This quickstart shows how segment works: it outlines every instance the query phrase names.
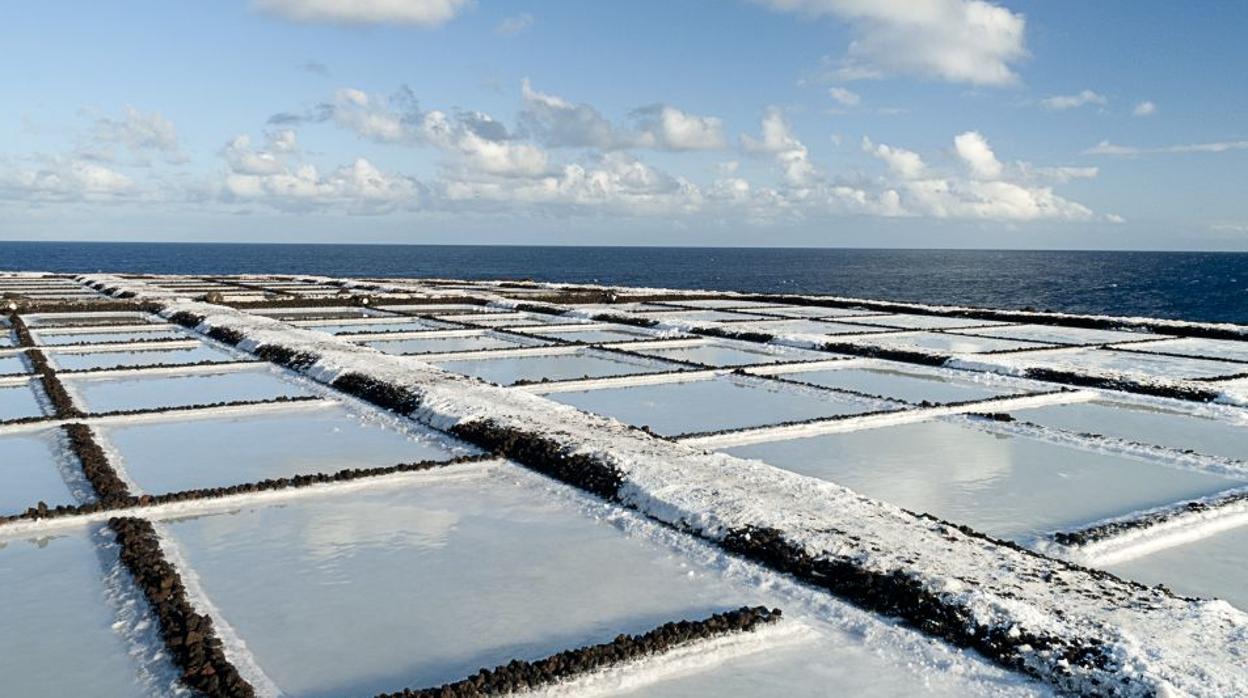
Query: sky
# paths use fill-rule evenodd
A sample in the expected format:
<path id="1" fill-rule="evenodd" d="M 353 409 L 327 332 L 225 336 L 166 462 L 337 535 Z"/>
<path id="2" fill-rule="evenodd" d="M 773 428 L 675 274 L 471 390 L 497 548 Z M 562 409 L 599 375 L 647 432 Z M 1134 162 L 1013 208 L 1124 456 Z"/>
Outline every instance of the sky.
<path id="1" fill-rule="evenodd" d="M 0 240 L 39 240 L 911 247 L 1248 250 L 1248 3 L 1233 0 L 1189 4 L 1152 0 L 693 0 L 616 3 L 528 0 L 221 0 L 76 2 L 49 0 L 0 7 L 0 95 Z"/>

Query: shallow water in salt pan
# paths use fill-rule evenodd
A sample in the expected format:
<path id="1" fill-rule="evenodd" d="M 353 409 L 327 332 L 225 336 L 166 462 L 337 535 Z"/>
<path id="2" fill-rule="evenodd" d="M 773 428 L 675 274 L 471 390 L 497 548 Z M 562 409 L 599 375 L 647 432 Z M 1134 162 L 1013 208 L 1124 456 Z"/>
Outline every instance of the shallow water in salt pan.
<path id="1" fill-rule="evenodd" d="M 152 340 L 173 339 L 186 339 L 192 336 L 185 330 L 169 328 L 138 331 L 112 332 L 95 332 L 89 333 L 81 332 L 59 333 L 40 332 L 37 337 L 40 344 L 48 346 L 59 346 L 63 345 L 130 342 L 140 342 Z"/>
<path id="2" fill-rule="evenodd" d="M 795 349 L 767 348 L 760 345 L 738 344 L 726 342 L 711 341 L 699 345 L 648 349 L 638 347 L 632 350 L 638 353 L 659 358 L 690 362 L 719 367 L 803 361 L 814 361 L 835 358 L 829 354 Z"/>
<path id="3" fill-rule="evenodd" d="M 862 318 L 860 322 L 900 328 L 921 329 L 943 329 L 972 327 L 990 325 L 1001 325 L 1008 324 L 999 321 L 969 318 L 905 314 L 889 314 L 868 318 Z"/>
<path id="4" fill-rule="evenodd" d="M 76 503 L 58 468 L 61 456 L 61 445 L 55 429 L 40 433 L 0 436 L 0 516 L 20 513 L 42 501 L 51 506 Z"/>
<path id="5" fill-rule="evenodd" d="M 333 334 L 345 333 L 357 334 L 394 332 L 423 331 L 448 328 L 448 324 L 425 320 L 400 320 L 391 322 L 349 322 L 303 325 L 301 328 Z"/>
<path id="6" fill-rule="evenodd" d="M 101 436 L 118 452 L 120 468 L 146 493 L 166 493 L 190 489 L 234 485 L 299 474 L 332 473 L 347 468 L 382 467 L 432 460 L 443 460 L 472 450 L 447 438 L 414 425 L 402 430 L 341 405 L 295 406 L 285 412 L 100 427 Z M 199 448 L 186 448 L 185 444 L 204 444 Z"/>
<path id="7" fill-rule="evenodd" d="M 65 351 L 47 352 L 48 357 L 57 368 L 65 371 L 76 370 L 105 369 L 159 365 L 192 364 L 204 362 L 229 362 L 243 360 L 227 351 L 207 344 L 202 344 L 198 346 L 178 349 L 143 349 L 115 351 L 69 352 Z"/>
<path id="8" fill-rule="evenodd" d="M 783 374 L 784 378 L 913 402 L 949 403 L 998 397 L 1023 391 L 997 386 L 990 386 L 967 380 L 958 380 L 943 374 L 922 372 L 915 370 L 899 370 L 879 368 L 846 368 L 841 369 L 791 373 Z"/>
<path id="9" fill-rule="evenodd" d="M 573 329 L 525 330 L 526 333 L 541 337 L 586 343 L 620 342 L 656 338 L 660 334 L 636 328 L 619 327 L 621 328 L 579 330 Z"/>
<path id="10" fill-rule="evenodd" d="M 1206 538 L 1154 552 L 1145 556 L 1106 566 L 1108 570 L 1115 574 L 1147 584 L 1164 584 L 1182 595 L 1224 599 L 1241 610 L 1248 611 L 1248 550 L 1248 526 L 1240 526 Z"/>
<path id="11" fill-rule="evenodd" d="M 1009 339 L 1013 338 L 1057 343 L 1086 344 L 1133 341 L 1161 337 L 1150 333 L 1045 325 L 1024 324 L 959 330 L 957 332 Z M 1141 345 L 1142 349 L 1150 345 Z"/>
<path id="12" fill-rule="evenodd" d="M 1161 356 L 1104 349 L 1083 349 L 1079 350 L 1036 354 L 1023 353 L 991 358 L 995 361 L 1000 361 L 1013 365 L 1046 367 L 1062 370 L 1085 371 L 1111 371 L 1137 375 L 1143 378 L 1157 377 L 1165 379 L 1202 378 L 1230 375 L 1243 372 L 1245 365 L 1204 359 Z M 1145 349 L 1150 345 L 1140 345 L 1139 349 Z"/>
<path id="13" fill-rule="evenodd" d="M 1142 344 L 1133 348 L 1145 351 L 1153 351 L 1188 355 L 1218 359 L 1224 358 L 1239 361 L 1248 361 L 1248 341 L 1221 340 L 1200 338 L 1183 338 Z M 1248 366 L 1243 366 L 1242 370 L 1248 373 Z"/>
<path id="14" fill-rule="evenodd" d="M 1081 526 L 1091 522 L 1189 498 L 1209 495 L 1243 483 L 1229 479 L 1011 436 L 993 434 L 950 422 L 927 422 L 731 448 L 726 451 L 740 457 L 758 459 L 798 473 L 832 481 L 864 494 L 918 512 L 925 512 L 996 536 L 1021 540 L 1045 532 Z"/>
<path id="15" fill-rule="evenodd" d="M 28 373 L 29 371 L 20 355 L 12 355 L 8 356 L 0 356 L 0 375 Z"/>
<path id="16" fill-rule="evenodd" d="M 281 378 L 273 371 L 262 368 L 210 374 L 182 375 L 149 375 L 105 378 L 63 377 L 63 382 L 83 398 L 86 410 L 93 412 L 161 408 L 238 401 L 266 400 L 284 396 L 292 397 L 312 394 L 308 390 Z"/>
<path id="17" fill-rule="evenodd" d="M 616 418 L 635 426 L 647 426 L 659 434 L 670 436 L 687 433 L 759 426 L 783 422 L 868 412 L 880 408 L 851 398 L 828 393 L 786 389 L 773 384 L 722 377 L 709 380 L 550 394 L 548 398 L 584 410 Z"/>
<path id="18" fill-rule="evenodd" d="M 1056 405 L 1016 411 L 1012 415 L 1019 419 L 1079 433 L 1092 433 L 1183 450 L 1191 449 L 1201 453 L 1248 461 L 1248 417 L 1239 424 L 1195 416 L 1180 411 L 1158 407 L 1103 401 Z"/>
<path id="19" fill-rule="evenodd" d="M 474 336 L 454 337 L 408 338 L 404 339 L 369 341 L 364 344 L 389 354 L 423 354 L 448 352 L 472 351 L 542 345 L 542 340 L 527 340 L 521 337 L 493 334 L 483 334 Z"/>
<path id="20" fill-rule="evenodd" d="M 533 381 L 543 379 L 560 380 L 655 372 L 679 367 L 675 365 L 668 366 L 629 357 L 586 349 L 572 354 L 541 356 L 504 357 L 483 359 L 440 361 L 435 364 L 446 370 L 473 376 L 502 385 L 507 385 L 523 380 Z"/>
<path id="21" fill-rule="evenodd" d="M 986 338 L 930 332 L 876 336 L 849 340 L 859 343 L 898 349 L 923 349 L 949 353 L 976 353 L 1005 350 L 1044 347 L 1040 344 L 993 338 Z"/>
<path id="22" fill-rule="evenodd" d="M 535 659 L 566 649 L 610 640 L 620 633 L 639 633 L 671 620 L 698 617 L 762 599 L 759 589 L 742 589 L 695 568 L 668 549 L 626 536 L 609 524 L 588 517 L 566 501 L 544 496 L 540 488 L 515 482 L 503 471 L 467 482 L 444 482 L 365 492 L 351 498 L 309 498 L 275 506 L 172 522 L 167 526 L 207 594 L 238 633 L 265 672 L 288 695 L 306 697 L 358 695 L 441 684 L 516 658 Z"/>
<path id="23" fill-rule="evenodd" d="M 0 589 L 4 589 L 0 614 L 0 692 L 9 696 L 80 696 L 128 698 L 146 695 L 123 638 L 111 629 L 116 619 L 105 600 L 102 557 L 109 554 L 98 552 L 92 537 L 100 535 L 95 527 L 69 535 L 31 540 L 0 540 Z"/>
<path id="24" fill-rule="evenodd" d="M 28 417 L 42 416 L 44 412 L 37 400 L 32 383 L 15 385 L 0 385 L 0 421 L 3 421 Z"/>

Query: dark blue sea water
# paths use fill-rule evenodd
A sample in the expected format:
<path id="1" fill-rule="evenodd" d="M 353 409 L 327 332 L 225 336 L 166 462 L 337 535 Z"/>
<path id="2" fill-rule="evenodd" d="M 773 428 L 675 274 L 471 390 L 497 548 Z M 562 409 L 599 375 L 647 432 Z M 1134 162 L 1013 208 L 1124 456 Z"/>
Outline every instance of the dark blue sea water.
<path id="1" fill-rule="evenodd" d="M 345 245 L 298 245 L 0 242 L 0 270 L 95 271 L 196 274 L 223 273 L 303 273 L 342 276 L 435 276 L 469 278 L 527 278 L 545 281 L 585 282 L 760 292 L 827 293 L 874 298 L 1012 308 L 1030 307 L 1068 311 L 1248 323 L 1248 253 L 1217 253 L 819 249 Z"/>

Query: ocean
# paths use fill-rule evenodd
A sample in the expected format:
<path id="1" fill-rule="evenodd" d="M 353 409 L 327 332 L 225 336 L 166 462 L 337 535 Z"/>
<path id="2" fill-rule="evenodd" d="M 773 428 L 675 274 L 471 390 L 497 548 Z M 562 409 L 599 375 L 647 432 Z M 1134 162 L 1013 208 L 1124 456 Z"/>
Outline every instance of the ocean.
<path id="1" fill-rule="evenodd" d="M 819 293 L 931 303 L 1147 316 L 1200 321 L 1248 323 L 1248 253 L 738 248 L 595 247 L 130 243 L 0 242 L 0 271 L 111 272 L 194 274 L 264 273 L 410 277 L 507 278 L 756 292 Z"/>

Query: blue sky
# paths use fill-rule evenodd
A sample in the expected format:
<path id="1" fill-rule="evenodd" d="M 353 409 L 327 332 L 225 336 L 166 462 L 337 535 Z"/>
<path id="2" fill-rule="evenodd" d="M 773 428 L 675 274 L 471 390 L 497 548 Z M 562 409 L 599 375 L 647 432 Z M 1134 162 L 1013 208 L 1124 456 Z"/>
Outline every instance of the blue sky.
<path id="1" fill-rule="evenodd" d="M 1192 7 L 1168 2 L 988 2 L 981 0 L 684 0 L 680 2 L 584 3 L 471 0 L 221 0 L 214 2 L 9 3 L 0 13 L 0 92 L 0 238 L 234 241 L 1215 249 L 1248 250 L 1248 50 L 1242 41 L 1248 2 L 1211 2 Z"/>

